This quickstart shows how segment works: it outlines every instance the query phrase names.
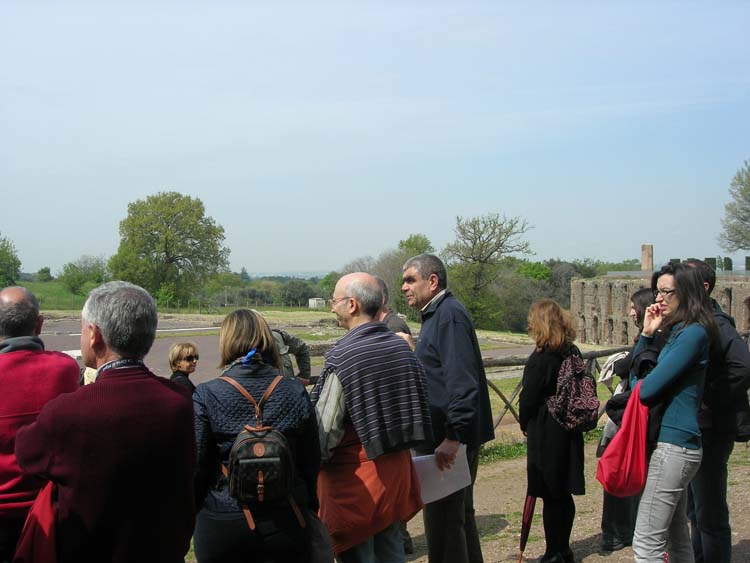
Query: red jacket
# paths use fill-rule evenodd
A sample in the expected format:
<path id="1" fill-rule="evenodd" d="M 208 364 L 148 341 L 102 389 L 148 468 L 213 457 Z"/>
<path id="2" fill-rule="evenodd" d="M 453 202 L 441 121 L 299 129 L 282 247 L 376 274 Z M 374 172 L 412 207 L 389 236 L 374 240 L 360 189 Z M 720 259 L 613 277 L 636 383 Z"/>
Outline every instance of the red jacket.
<path id="1" fill-rule="evenodd" d="M 58 562 L 145 562 L 180 563 L 189 548 L 194 522 L 193 476 L 196 458 L 192 400 L 184 387 L 157 376 L 138 366 L 103 371 L 94 383 L 50 401 L 44 408 L 35 423 L 18 432 L 15 454 L 22 469 L 56 482 L 58 493 L 57 536 Z"/>
<path id="2" fill-rule="evenodd" d="M 57 352 L 49 352 L 42 349 L 23 349 L 0 354 L 0 460 L 0 519 L 20 519 L 25 517 L 38 492 L 45 483 L 43 479 L 24 474 L 18 466 L 14 452 L 17 430 L 35 421 L 41 409 L 48 401 L 62 393 L 74 392 L 78 387 L 79 366 L 70 356 Z"/>

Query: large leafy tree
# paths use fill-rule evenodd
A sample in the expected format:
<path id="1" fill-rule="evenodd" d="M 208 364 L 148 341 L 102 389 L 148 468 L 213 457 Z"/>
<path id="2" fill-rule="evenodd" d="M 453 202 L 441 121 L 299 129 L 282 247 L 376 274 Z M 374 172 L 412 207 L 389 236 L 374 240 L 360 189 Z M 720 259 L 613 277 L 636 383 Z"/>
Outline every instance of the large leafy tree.
<path id="1" fill-rule="evenodd" d="M 750 250 L 750 160 L 746 160 L 743 167 L 739 169 L 731 181 L 729 191 L 732 200 L 725 205 L 725 213 L 722 223 L 723 230 L 719 237 L 719 242 L 722 248 L 729 252 L 740 250 Z"/>
<path id="2" fill-rule="evenodd" d="M 19 278 L 21 262 L 18 256 L 14 245 L 11 240 L 0 235 L 0 287 L 4 287 L 14 285 Z"/>
<path id="3" fill-rule="evenodd" d="M 499 277 L 503 269 L 503 259 L 513 254 L 531 254 L 530 245 L 522 237 L 532 226 L 522 217 L 508 217 L 494 212 L 486 215 L 470 218 L 457 217 L 455 230 L 456 240 L 445 247 L 443 255 L 449 267 L 449 280 L 452 287 L 463 301 L 477 326 L 489 329 L 499 321 L 498 306 L 491 286 Z"/>
<path id="4" fill-rule="evenodd" d="M 117 252 L 110 260 L 109 267 L 114 277 L 137 283 L 156 295 L 169 293 L 171 298 L 188 299 L 211 275 L 227 269 L 229 251 L 223 244 L 225 230 L 206 214 L 202 200 L 171 191 L 159 193 L 128 204 L 128 215 L 120 224 L 121 241 Z"/>

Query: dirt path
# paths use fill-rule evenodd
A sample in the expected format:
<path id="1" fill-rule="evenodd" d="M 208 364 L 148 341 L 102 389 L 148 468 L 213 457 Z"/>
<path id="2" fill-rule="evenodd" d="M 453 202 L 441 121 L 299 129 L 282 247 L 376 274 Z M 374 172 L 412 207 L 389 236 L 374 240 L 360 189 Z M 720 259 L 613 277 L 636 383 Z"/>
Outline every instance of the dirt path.
<path id="1" fill-rule="evenodd" d="M 525 496 L 525 457 L 480 466 L 475 491 L 475 507 L 485 563 L 518 561 L 518 547 L 521 513 Z M 629 547 L 614 553 L 600 552 L 601 487 L 595 478 L 596 466 L 595 443 L 586 444 L 586 495 L 575 497 L 577 510 L 571 545 L 577 560 L 587 563 L 603 562 L 610 563 L 621 563 L 633 561 L 632 551 Z M 733 546 L 733 562 L 744 563 L 750 561 L 750 519 L 746 513 L 750 496 L 750 449 L 744 444 L 738 444 L 730 460 L 729 479 L 729 500 L 732 524 Z M 525 561 L 537 561 L 543 555 L 545 547 L 541 520 L 542 500 L 537 505 L 529 541 L 525 553 Z M 415 542 L 415 554 L 408 557 L 408 561 L 427 563 L 424 532 L 420 513 L 407 525 Z"/>

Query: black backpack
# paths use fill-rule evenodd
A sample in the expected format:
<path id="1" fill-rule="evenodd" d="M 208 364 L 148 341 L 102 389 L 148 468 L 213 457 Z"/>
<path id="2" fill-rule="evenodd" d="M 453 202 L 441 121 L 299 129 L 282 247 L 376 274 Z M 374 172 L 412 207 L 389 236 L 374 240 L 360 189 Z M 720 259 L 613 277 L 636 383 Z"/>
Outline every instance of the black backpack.
<path id="1" fill-rule="evenodd" d="M 583 432 L 595 429 L 599 418 L 599 402 L 596 391 L 596 382 L 592 374 L 587 371 L 585 362 L 576 347 L 564 360 L 558 373 L 556 393 L 546 399 L 547 409 L 551 416 L 566 430 L 572 432 Z"/>
<path id="2" fill-rule="evenodd" d="M 283 377 L 278 375 L 266 390 L 260 401 L 256 402 L 250 393 L 235 380 L 221 375 L 220 379 L 234 386 L 255 407 L 256 426 L 246 425 L 237 435 L 230 451 L 228 467 L 222 465 L 222 472 L 228 480 L 228 492 L 242 507 L 251 530 L 256 529 L 248 504 L 253 503 L 273 502 L 285 499 L 288 500 L 301 526 L 305 527 L 304 519 L 291 494 L 295 475 L 295 465 L 293 452 L 285 435 L 272 427 L 263 425 L 261 409 Z"/>

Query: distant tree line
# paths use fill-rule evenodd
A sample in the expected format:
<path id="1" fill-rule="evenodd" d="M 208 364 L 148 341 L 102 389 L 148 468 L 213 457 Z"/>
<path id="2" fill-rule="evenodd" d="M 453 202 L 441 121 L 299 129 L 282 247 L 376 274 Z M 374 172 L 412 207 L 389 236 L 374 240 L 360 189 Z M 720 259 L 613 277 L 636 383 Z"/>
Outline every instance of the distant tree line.
<path id="1" fill-rule="evenodd" d="M 311 296 L 330 299 L 337 279 L 343 274 L 354 271 L 367 271 L 383 277 L 390 289 L 390 307 L 415 319 L 418 314 L 407 307 L 400 290 L 402 265 L 410 257 L 424 252 L 437 253 L 448 267 L 449 287 L 466 306 L 478 328 L 525 331 L 527 310 L 534 300 L 546 297 L 553 298 L 567 308 L 570 304 L 570 280 L 575 277 L 593 277 L 620 270 L 638 270 L 640 265 L 637 259 L 614 263 L 590 259 L 567 261 L 556 259 L 532 261 L 532 250 L 524 235 L 533 227 L 524 219 L 491 213 L 477 217 L 457 217 L 454 229 L 455 239 L 438 252 L 423 233 L 410 234 L 376 258 L 368 256 L 357 258 L 320 278 L 300 279 L 275 276 L 252 279 L 244 267 L 238 272 L 228 271 L 229 250 L 224 244 L 224 229 L 206 214 L 202 200 L 167 190 L 129 204 L 126 218 L 119 225 L 120 243 L 116 253 L 110 257 L 85 255 L 64 265 L 56 279 L 72 294 L 83 294 L 92 287 L 110 279 L 124 279 L 143 286 L 152 293 L 163 307 L 189 306 L 191 301 L 217 306 L 257 306 L 275 304 L 304 307 Z M 750 160 L 731 179 L 719 243 L 727 251 L 750 250 Z M 15 284 L 22 280 L 21 263 L 13 242 L 0 234 L 0 287 Z M 55 280 L 49 267 L 27 276 L 35 281 L 48 282 Z M 718 257 L 717 267 L 731 268 L 731 260 Z"/>

